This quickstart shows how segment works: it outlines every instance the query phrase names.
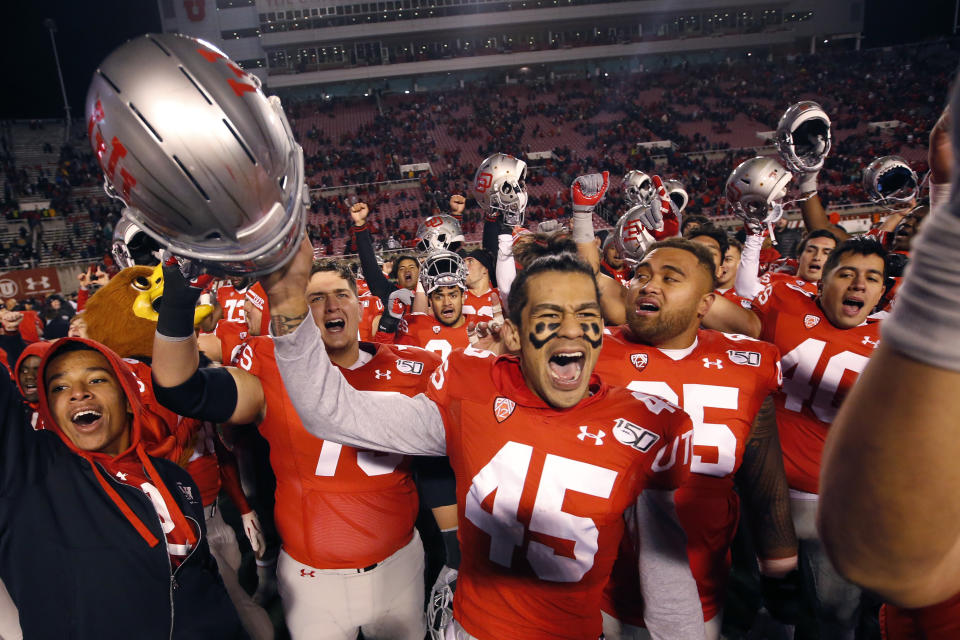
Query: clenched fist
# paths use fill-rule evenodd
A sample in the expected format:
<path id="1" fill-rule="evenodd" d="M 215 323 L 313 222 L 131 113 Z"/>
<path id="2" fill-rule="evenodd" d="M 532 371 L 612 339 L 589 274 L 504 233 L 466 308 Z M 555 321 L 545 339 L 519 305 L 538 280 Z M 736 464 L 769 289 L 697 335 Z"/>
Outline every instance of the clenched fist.
<path id="1" fill-rule="evenodd" d="M 350 214 L 356 227 L 361 227 L 365 225 L 369 212 L 368 206 L 362 202 L 357 202 L 350 207 Z"/>

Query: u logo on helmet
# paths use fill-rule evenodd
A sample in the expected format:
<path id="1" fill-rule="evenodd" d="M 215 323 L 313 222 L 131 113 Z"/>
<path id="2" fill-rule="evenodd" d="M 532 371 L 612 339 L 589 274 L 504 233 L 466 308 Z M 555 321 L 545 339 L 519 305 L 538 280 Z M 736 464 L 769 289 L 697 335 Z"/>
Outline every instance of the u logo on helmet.
<path id="1" fill-rule="evenodd" d="M 643 225 L 640 221 L 635 220 L 628 223 L 623 230 L 623 235 L 624 239 L 634 240 L 638 240 L 642 238 L 645 229 Z"/>
<path id="2" fill-rule="evenodd" d="M 483 172 L 477 177 L 475 186 L 475 190 L 480 193 L 484 193 L 489 189 L 492 184 L 492 175 L 488 172 Z"/>
<path id="3" fill-rule="evenodd" d="M 224 56 L 213 50 L 202 48 L 197 48 L 196 51 L 208 61 L 214 63 L 221 59 L 226 61 L 228 67 L 236 77 L 242 80 L 248 79 L 249 75 L 231 61 Z M 248 84 L 244 82 L 239 82 L 233 78 L 227 78 L 227 81 L 233 90 L 237 97 L 241 97 L 244 93 L 251 92 L 256 92 L 257 86 L 253 84 Z"/>
<path id="4" fill-rule="evenodd" d="M 424 221 L 424 225 L 428 227 L 438 227 L 443 225 L 443 219 L 437 216 L 433 216 L 435 217 L 431 217 Z"/>

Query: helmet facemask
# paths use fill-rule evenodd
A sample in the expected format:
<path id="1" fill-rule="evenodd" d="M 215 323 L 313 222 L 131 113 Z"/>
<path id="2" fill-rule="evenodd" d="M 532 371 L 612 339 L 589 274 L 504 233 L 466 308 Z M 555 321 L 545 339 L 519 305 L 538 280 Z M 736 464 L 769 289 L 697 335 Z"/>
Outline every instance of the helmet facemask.
<path id="1" fill-rule="evenodd" d="M 436 251 L 431 253 L 424 259 L 420 273 L 420 281 L 427 296 L 440 287 L 457 286 L 466 291 L 467 268 L 464 261 L 459 255 L 449 251 Z"/>

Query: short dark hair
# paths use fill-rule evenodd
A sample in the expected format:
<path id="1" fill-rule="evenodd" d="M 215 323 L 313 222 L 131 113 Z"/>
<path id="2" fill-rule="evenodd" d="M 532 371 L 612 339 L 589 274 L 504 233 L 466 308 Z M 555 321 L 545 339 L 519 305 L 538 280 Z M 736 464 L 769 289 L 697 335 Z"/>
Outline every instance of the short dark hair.
<path id="1" fill-rule="evenodd" d="M 529 281 L 533 276 L 547 272 L 556 272 L 572 274 L 582 274 L 591 279 L 596 296 L 599 301 L 599 293 L 592 268 L 573 252 L 563 252 L 536 258 L 523 269 L 518 272 L 510 290 L 508 300 L 508 319 L 519 328 L 521 321 L 523 308 L 527 305 L 529 297 Z"/>
<path id="2" fill-rule="evenodd" d="M 697 258 L 698 262 L 710 278 L 711 289 L 716 289 L 718 284 L 716 278 L 716 270 L 717 266 L 714 262 L 713 256 L 707 248 L 702 244 L 694 242 L 685 238 L 675 237 L 671 237 L 653 244 L 644 254 L 644 258 L 656 249 L 667 248 L 677 249 L 689 252 Z"/>
<path id="3" fill-rule="evenodd" d="M 685 216 L 681 224 L 681 236 L 686 236 L 686 231 L 689 225 L 694 224 L 701 226 L 710 224 L 710 219 L 703 215 L 692 215 L 688 216 Z"/>
<path id="4" fill-rule="evenodd" d="M 743 243 L 739 239 L 735 238 L 728 238 L 728 248 L 736 248 L 742 255 L 743 247 Z M 726 252 L 724 252 L 724 259 L 726 256 Z"/>
<path id="5" fill-rule="evenodd" d="M 880 242 L 873 238 L 864 236 L 856 236 L 848 239 L 838 245 L 829 255 L 824 265 L 823 274 L 825 277 L 835 269 L 838 265 L 843 256 L 850 254 L 861 255 L 865 256 L 876 255 L 880 257 L 883 264 L 883 277 L 886 278 L 887 274 L 887 251 Z"/>
<path id="6" fill-rule="evenodd" d="M 418 268 L 421 268 L 422 266 L 418 258 L 410 254 L 403 254 L 397 255 L 393 258 L 393 264 L 389 276 L 390 279 L 396 280 L 398 276 L 398 271 L 401 261 L 408 260 L 415 262 Z"/>
<path id="7" fill-rule="evenodd" d="M 803 253 L 808 242 L 815 238 L 828 238 L 833 240 L 835 244 L 840 244 L 835 234 L 826 229 L 815 229 L 804 236 L 800 242 L 797 249 L 797 256 Z"/>
<path id="8" fill-rule="evenodd" d="M 348 263 L 340 260 L 330 259 L 326 259 L 313 262 L 310 274 L 311 276 L 317 273 L 333 273 L 347 281 L 349 287 L 356 297 L 358 294 L 358 288 L 354 274 Z"/>
<path id="9" fill-rule="evenodd" d="M 712 238 L 718 243 L 720 252 L 721 260 L 725 256 L 727 248 L 729 244 L 729 239 L 727 233 L 718 227 L 708 223 L 709 224 L 702 225 L 688 236 L 685 238 L 690 239 L 695 237 L 704 236 Z"/>

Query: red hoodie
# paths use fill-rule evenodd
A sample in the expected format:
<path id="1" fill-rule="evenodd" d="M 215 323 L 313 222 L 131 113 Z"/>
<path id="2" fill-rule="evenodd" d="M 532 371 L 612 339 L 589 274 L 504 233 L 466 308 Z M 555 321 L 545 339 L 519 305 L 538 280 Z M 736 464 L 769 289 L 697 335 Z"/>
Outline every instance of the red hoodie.
<path id="1" fill-rule="evenodd" d="M 98 482 L 120 511 L 150 546 L 156 546 L 159 542 L 150 530 L 123 500 L 103 473 L 109 474 L 116 481 L 139 488 L 150 498 L 161 521 L 172 563 L 175 568 L 188 556 L 190 551 L 198 543 L 198 533 L 185 517 L 155 468 L 145 447 L 146 434 L 152 434 L 151 442 L 162 448 L 175 448 L 174 436 L 170 435 L 163 418 L 141 403 L 136 377 L 120 357 L 102 344 L 83 338 L 62 338 L 52 344 L 42 359 L 38 373 L 39 415 L 47 429 L 57 434 L 74 453 L 88 461 Z M 66 343 L 79 343 L 99 352 L 107 359 L 125 394 L 131 412 L 130 441 L 128 448 L 116 456 L 81 450 L 64 434 L 50 412 L 44 379 L 46 367 Z"/>
<path id="2" fill-rule="evenodd" d="M 27 393 L 21 383 L 19 371 L 26 358 L 32 356 L 43 357 L 49 349 L 52 343 L 47 341 L 40 341 L 28 345 L 23 351 L 17 361 L 12 376 L 21 395 L 26 401 Z M 37 402 L 25 401 L 34 411 L 31 422 L 35 430 L 44 429 L 44 425 L 37 412 L 38 406 Z M 38 373 L 37 380 L 38 391 L 41 385 L 39 382 L 41 379 Z"/>

